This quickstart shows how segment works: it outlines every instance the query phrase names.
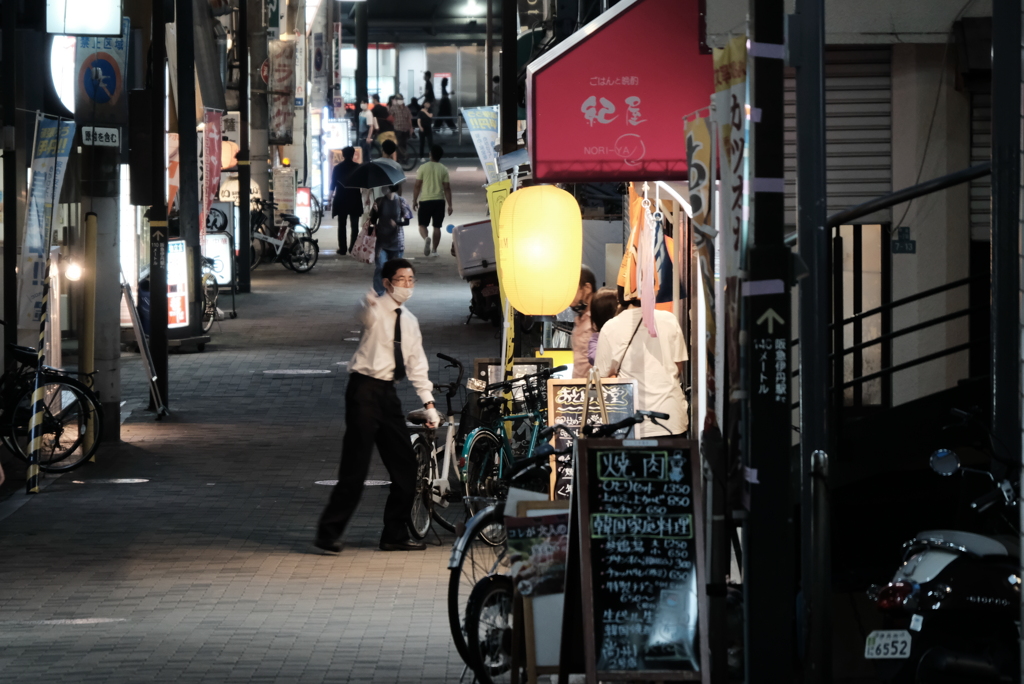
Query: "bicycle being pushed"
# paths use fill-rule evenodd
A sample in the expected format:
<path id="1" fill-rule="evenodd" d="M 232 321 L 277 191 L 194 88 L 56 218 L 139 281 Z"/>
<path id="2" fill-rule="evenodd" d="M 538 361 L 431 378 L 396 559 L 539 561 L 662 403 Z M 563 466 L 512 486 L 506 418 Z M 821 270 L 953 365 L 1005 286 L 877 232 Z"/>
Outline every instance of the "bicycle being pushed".
<path id="1" fill-rule="evenodd" d="M 278 207 L 276 203 L 258 198 L 252 198 L 253 208 L 250 214 L 251 252 L 250 270 L 255 270 L 261 261 L 278 261 L 291 270 L 302 273 L 310 271 L 317 262 L 319 253 L 318 242 L 312 238 L 309 228 L 303 224 L 297 215 L 286 213 L 277 214 L 286 224 L 275 231 L 270 224 L 266 211 Z"/>

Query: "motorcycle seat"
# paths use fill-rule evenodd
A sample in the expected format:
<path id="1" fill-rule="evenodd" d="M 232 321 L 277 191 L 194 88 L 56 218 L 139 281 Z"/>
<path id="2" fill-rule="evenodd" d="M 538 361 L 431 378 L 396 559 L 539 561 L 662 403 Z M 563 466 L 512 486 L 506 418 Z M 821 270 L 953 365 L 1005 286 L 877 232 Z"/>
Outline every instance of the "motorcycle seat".
<path id="1" fill-rule="evenodd" d="M 934 542 L 940 545 L 958 548 L 970 553 L 980 556 L 1008 556 L 1013 555 L 1019 558 L 1019 543 L 1009 544 L 1009 538 L 1003 537 L 996 538 L 973 533 L 956 530 L 932 530 L 919 533 L 915 538 L 914 542 Z"/>

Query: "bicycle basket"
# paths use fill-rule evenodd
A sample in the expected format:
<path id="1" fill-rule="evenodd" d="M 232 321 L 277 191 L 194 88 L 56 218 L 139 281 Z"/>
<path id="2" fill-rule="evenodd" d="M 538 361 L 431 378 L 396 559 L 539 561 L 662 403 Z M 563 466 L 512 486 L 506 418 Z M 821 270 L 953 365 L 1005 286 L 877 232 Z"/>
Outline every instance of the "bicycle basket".
<path id="1" fill-rule="evenodd" d="M 490 406 L 485 407 L 480 405 L 480 399 L 485 395 L 476 391 L 467 391 L 467 398 L 462 410 L 460 417 L 459 429 L 456 437 L 457 443 L 463 444 L 467 435 L 473 430 L 479 427 L 493 424 L 500 418 L 501 412 L 500 407 Z"/>

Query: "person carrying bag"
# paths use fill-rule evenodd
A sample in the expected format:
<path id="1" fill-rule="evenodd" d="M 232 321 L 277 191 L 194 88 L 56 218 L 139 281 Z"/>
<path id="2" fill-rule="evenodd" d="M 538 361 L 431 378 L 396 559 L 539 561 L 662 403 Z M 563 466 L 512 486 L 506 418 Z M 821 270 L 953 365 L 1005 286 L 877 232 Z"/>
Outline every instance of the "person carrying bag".
<path id="1" fill-rule="evenodd" d="M 402 200 L 396 193 L 394 186 L 384 187 L 385 194 L 374 202 L 370 215 L 368 234 L 375 239 L 375 256 L 376 266 L 373 281 L 374 290 L 380 297 L 385 291 L 381 275 L 384 262 L 402 258 L 404 251 L 404 233 L 403 226 L 407 224 Z"/>

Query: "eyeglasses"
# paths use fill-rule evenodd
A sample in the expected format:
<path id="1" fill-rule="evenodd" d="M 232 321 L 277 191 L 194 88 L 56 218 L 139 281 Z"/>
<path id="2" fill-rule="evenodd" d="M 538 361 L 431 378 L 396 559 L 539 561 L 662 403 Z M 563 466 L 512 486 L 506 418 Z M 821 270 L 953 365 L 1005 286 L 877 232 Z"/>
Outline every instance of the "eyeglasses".
<path id="1" fill-rule="evenodd" d="M 393 284 L 402 286 L 409 285 L 415 285 L 416 281 L 415 277 L 410 277 L 402 276 L 390 279 Z"/>

